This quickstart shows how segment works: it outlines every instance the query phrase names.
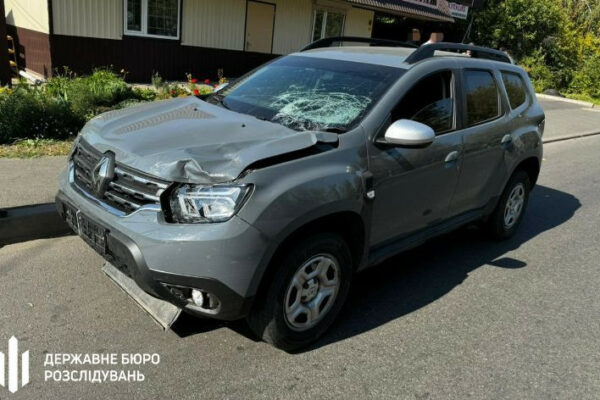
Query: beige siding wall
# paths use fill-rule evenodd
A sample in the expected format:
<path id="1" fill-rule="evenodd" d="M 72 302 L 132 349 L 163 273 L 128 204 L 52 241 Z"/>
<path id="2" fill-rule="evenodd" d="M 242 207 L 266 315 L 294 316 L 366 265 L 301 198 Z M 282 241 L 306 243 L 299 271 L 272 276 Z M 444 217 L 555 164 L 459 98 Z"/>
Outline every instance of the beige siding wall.
<path id="1" fill-rule="evenodd" d="M 48 11 L 47 0 L 5 0 L 5 11 L 7 24 L 13 25 L 19 27 L 44 33 L 49 33 L 49 15 Z"/>
<path id="2" fill-rule="evenodd" d="M 90 37 L 112 39 L 119 39 L 122 37 L 123 25 L 123 0 L 52 0 L 53 10 L 53 28 L 55 34 L 86 37 Z"/>
<path id="3" fill-rule="evenodd" d="M 246 7 L 246 0 L 183 0 L 183 21 L 182 44 L 193 46 L 239 50 L 244 50 Z M 296 51 L 309 41 L 312 22 L 312 0 L 273 0 L 272 3 L 276 4 L 276 12 L 273 45 L 273 52 L 277 54 L 284 54 Z"/>
<path id="4" fill-rule="evenodd" d="M 297 51 L 310 42 L 313 17 L 313 4 L 311 0 L 276 0 L 277 7 L 276 12 L 275 30 L 273 46 L 273 52 L 277 54 L 286 54 Z"/>
<path id="5" fill-rule="evenodd" d="M 374 13 L 373 11 L 356 8 L 352 8 L 346 13 L 346 18 L 344 32 L 345 36 L 371 37 L 374 17 Z"/>
<path id="6" fill-rule="evenodd" d="M 246 0 L 183 0 L 182 44 L 192 46 L 229 49 L 234 50 L 243 50 L 244 46 L 246 4 Z"/>

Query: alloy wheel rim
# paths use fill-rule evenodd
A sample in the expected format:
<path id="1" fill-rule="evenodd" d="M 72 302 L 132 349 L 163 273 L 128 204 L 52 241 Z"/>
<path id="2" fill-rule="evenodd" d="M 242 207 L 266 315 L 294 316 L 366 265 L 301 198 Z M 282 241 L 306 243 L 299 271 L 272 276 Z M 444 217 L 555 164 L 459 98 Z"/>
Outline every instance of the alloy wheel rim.
<path id="1" fill-rule="evenodd" d="M 525 199 L 525 188 L 523 184 L 519 182 L 512 190 L 510 194 L 506 203 L 504 214 L 504 224 L 506 229 L 512 228 L 518 220 L 522 212 Z"/>
<path id="2" fill-rule="evenodd" d="M 340 267 L 336 258 L 328 254 L 321 254 L 311 258 L 302 265 L 294 274 L 286 292 L 284 308 L 285 319 L 288 326 L 294 331 L 304 331 L 312 328 L 318 324 L 332 308 L 339 291 L 340 283 Z"/>

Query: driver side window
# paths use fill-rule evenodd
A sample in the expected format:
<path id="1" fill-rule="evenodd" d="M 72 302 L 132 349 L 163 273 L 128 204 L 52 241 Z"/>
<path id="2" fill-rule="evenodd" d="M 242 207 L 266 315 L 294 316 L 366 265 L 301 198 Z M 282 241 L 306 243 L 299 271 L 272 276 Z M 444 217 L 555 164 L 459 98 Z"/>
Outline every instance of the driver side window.
<path id="1" fill-rule="evenodd" d="M 429 126 L 435 131 L 436 135 L 440 135 L 448 132 L 454 130 L 454 108 L 453 75 L 451 71 L 442 71 L 428 76 L 424 78 L 415 85 L 412 88 L 397 105 L 392 112 L 392 121 L 403 119 L 413 120 Z"/>

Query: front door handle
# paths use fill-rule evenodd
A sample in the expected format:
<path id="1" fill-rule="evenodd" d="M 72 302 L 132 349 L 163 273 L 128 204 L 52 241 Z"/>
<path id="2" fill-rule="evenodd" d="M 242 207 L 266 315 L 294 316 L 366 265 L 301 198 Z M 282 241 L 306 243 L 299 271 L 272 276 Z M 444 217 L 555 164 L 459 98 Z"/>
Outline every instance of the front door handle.
<path id="1" fill-rule="evenodd" d="M 445 163 L 451 163 L 457 161 L 459 157 L 459 152 L 457 151 L 451 151 L 453 152 L 449 153 L 445 159 Z"/>
<path id="2" fill-rule="evenodd" d="M 501 141 L 501 145 L 507 145 L 511 143 L 512 141 L 512 136 L 507 134 L 507 135 L 504 136 Z"/>

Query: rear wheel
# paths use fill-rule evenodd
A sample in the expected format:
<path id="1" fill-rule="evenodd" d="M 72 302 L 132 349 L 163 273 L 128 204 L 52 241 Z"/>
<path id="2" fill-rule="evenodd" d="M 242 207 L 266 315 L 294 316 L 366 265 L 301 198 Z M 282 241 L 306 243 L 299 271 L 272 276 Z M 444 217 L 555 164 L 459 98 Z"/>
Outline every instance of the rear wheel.
<path id="1" fill-rule="evenodd" d="M 522 220 L 528 203 L 531 186 L 529 175 L 525 171 L 519 170 L 511 178 L 501 196 L 496 208 L 488 220 L 487 225 L 488 230 L 492 237 L 499 240 L 506 239 L 514 235 Z"/>
<path id="2" fill-rule="evenodd" d="M 292 351 L 312 343 L 325 332 L 336 318 L 347 296 L 353 271 L 351 254 L 345 241 L 337 234 L 319 234 L 305 240 L 294 248 L 281 261 L 277 272 L 267 290 L 261 297 L 247 318 L 248 324 L 257 336 L 283 350 Z"/>

